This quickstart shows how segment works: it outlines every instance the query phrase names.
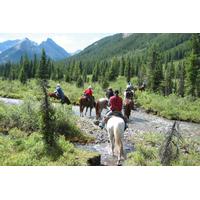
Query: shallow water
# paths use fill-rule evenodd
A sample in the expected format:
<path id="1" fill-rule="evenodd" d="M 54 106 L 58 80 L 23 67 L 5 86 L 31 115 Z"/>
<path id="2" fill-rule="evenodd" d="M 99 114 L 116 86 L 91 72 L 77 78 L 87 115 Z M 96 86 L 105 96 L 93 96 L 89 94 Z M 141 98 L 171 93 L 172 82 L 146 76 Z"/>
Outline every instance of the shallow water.
<path id="1" fill-rule="evenodd" d="M 0 102 L 6 103 L 7 104 L 15 105 L 19 105 L 24 102 L 22 101 L 24 100 L 16 99 L 6 98 L 0 97 Z"/>

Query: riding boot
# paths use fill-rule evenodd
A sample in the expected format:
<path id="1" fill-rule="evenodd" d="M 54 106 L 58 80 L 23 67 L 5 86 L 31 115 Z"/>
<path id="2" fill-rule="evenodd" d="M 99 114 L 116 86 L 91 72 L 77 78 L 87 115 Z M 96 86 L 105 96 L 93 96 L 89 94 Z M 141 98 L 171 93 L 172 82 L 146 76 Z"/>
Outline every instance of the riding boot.
<path id="1" fill-rule="evenodd" d="M 127 121 L 129 120 L 124 116 L 123 115 L 123 119 L 125 123 L 125 126 L 124 131 L 128 128 Z"/>
<path id="2" fill-rule="evenodd" d="M 125 125 L 124 132 L 128 127 L 128 126 L 126 122 L 125 121 Z"/>
<path id="3" fill-rule="evenodd" d="M 99 123 L 99 126 L 102 130 L 105 126 L 105 121 L 103 121 Z"/>
<path id="4" fill-rule="evenodd" d="M 99 123 L 99 126 L 102 130 L 105 126 L 105 125 L 107 122 L 109 118 L 108 116 L 106 117 Z"/>

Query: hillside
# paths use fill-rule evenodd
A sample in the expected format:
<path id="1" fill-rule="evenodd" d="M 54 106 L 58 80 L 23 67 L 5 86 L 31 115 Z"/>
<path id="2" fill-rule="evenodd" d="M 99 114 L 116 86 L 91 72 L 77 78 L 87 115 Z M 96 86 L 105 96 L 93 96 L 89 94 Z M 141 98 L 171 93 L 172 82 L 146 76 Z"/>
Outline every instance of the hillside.
<path id="1" fill-rule="evenodd" d="M 69 59 L 76 59 L 84 61 L 85 60 L 98 60 L 110 58 L 114 56 L 120 56 L 125 54 L 138 55 L 144 55 L 149 47 L 154 44 L 159 45 L 160 50 L 166 55 L 171 55 L 174 60 L 178 59 L 182 59 L 185 55 L 190 49 L 189 42 L 190 37 L 191 39 L 191 34 L 187 34 L 159 33 L 145 33 L 123 34 L 121 33 L 106 37 L 94 43 L 86 48 L 81 52 L 79 54 L 72 57 Z"/>

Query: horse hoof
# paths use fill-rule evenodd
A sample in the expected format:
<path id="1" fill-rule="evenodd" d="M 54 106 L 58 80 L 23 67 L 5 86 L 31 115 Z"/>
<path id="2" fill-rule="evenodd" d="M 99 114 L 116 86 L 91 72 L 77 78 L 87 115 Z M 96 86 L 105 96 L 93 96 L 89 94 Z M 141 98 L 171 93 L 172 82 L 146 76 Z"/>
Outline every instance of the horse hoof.
<path id="1" fill-rule="evenodd" d="M 122 166 L 121 161 L 120 163 L 120 159 L 117 163 L 117 166 Z"/>

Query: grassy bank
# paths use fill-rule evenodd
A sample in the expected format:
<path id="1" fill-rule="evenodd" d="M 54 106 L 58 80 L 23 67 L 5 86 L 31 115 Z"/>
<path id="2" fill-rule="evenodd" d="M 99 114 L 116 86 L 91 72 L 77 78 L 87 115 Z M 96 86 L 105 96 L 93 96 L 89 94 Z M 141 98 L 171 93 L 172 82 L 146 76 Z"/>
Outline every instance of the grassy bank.
<path id="1" fill-rule="evenodd" d="M 181 98 L 175 95 L 171 95 L 166 97 L 156 94 L 148 92 L 142 92 L 136 91 L 137 104 L 142 107 L 146 110 L 164 117 L 169 119 L 173 119 L 186 121 L 190 121 L 200 123 L 200 110 L 199 112 L 200 104 L 200 99 L 194 100 L 188 97 Z M 18 81 L 4 81 L 0 80 L 0 96 L 4 96 L 7 97 L 24 99 L 28 96 L 33 96 L 39 99 L 39 91 L 36 80 L 30 80 L 25 86 Z M 93 83 L 89 82 L 84 84 L 86 85 L 82 88 L 78 88 L 73 84 L 68 83 L 64 82 L 60 82 L 64 92 L 68 97 L 72 103 L 78 103 L 79 99 L 83 93 L 84 88 L 88 88 L 88 84 L 93 86 L 95 99 L 101 98 L 105 96 L 105 93 L 102 89 L 98 83 Z M 110 86 L 114 89 L 120 89 L 120 95 L 122 96 L 124 92 L 126 85 L 126 81 L 124 77 L 118 77 L 116 81 L 110 82 Z M 49 81 L 49 92 L 54 92 L 57 82 L 53 81 Z M 134 77 L 131 81 L 132 83 L 136 84 L 137 81 Z M 54 101 L 60 102 L 57 100 L 50 100 L 56 102 Z"/>
<path id="2" fill-rule="evenodd" d="M 165 97 L 157 94 L 153 94 L 148 92 L 137 92 L 137 103 L 146 110 L 150 112 L 154 113 L 166 118 L 186 121 L 190 121 L 200 123 L 200 99 L 194 100 L 188 97 L 181 98 L 173 94 L 169 96 Z"/>
<path id="3" fill-rule="evenodd" d="M 125 165 L 136 166 L 160 166 L 161 164 L 161 159 L 159 155 L 161 146 L 162 145 L 165 138 L 164 134 L 146 133 L 135 134 L 132 140 L 133 144 L 134 144 L 135 150 L 134 152 L 128 154 L 128 157 L 126 161 L 125 160 Z M 184 138 L 184 140 L 180 143 L 179 144 L 179 150 L 180 148 L 179 154 L 180 152 L 179 157 L 172 162 L 171 165 L 176 166 L 199 166 L 200 164 L 200 138 L 198 137 L 196 138 Z"/>
<path id="4" fill-rule="evenodd" d="M 72 115 L 71 107 L 67 106 L 63 107 L 63 106 L 59 104 L 54 106 L 55 111 L 54 122 L 54 134 L 56 134 L 58 139 L 59 152 L 53 152 L 53 155 L 49 155 L 45 150 L 45 148 L 40 131 L 41 115 L 39 109 L 40 105 L 35 98 L 27 98 L 23 104 L 18 106 L 14 106 L 6 105 L 2 103 L 0 105 L 0 165 L 87 165 L 87 160 L 92 157 L 98 155 L 95 153 L 87 152 L 76 149 L 71 142 L 75 142 L 84 143 L 94 142 L 95 138 L 85 134 L 76 126 L 76 116 Z"/>
<path id="5" fill-rule="evenodd" d="M 68 166 L 87 165 L 88 159 L 92 157 L 98 155 L 91 152 L 87 152 L 76 149 L 73 144 L 65 140 L 64 136 L 60 136 L 58 142 L 59 147 L 59 151 L 62 151 L 62 154 L 56 152 L 52 155 L 47 154 L 45 148 L 42 138 L 41 134 L 37 132 L 32 133 L 30 136 L 27 136 L 25 132 L 15 128 L 16 129 L 10 129 L 7 136 L 0 134 L 0 166 L 49 166 L 47 165 L 56 166 Z"/>

